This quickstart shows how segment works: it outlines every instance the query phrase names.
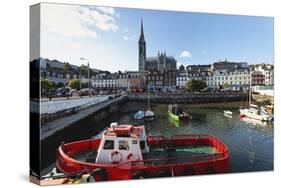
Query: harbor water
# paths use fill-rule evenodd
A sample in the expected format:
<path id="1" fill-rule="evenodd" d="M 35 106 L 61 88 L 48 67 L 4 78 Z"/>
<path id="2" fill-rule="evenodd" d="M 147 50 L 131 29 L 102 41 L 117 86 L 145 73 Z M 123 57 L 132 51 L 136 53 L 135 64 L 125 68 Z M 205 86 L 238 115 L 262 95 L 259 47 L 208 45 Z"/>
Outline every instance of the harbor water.
<path id="1" fill-rule="evenodd" d="M 180 105 L 185 112 L 189 113 L 193 118 L 187 122 L 175 122 L 169 119 L 167 114 L 168 104 L 152 104 L 152 110 L 157 116 L 156 120 L 149 122 L 136 122 L 133 118 L 133 114 L 137 111 L 146 109 L 147 104 L 136 102 L 125 102 L 120 108 L 114 115 L 103 120 L 97 124 L 93 124 L 90 119 L 83 121 L 78 124 L 59 132 L 46 140 L 42 141 L 42 174 L 48 173 L 51 168 L 54 167 L 55 157 L 55 151 L 62 141 L 69 142 L 78 140 L 91 138 L 100 132 L 112 122 L 117 122 L 120 124 L 145 124 L 147 135 L 163 135 L 167 137 L 177 134 L 210 134 L 216 136 L 228 146 L 230 159 L 230 168 L 229 172 L 240 172 L 263 171 L 273 170 L 273 123 L 268 123 L 246 119 L 240 119 L 239 114 L 239 106 L 245 105 L 245 103 L 238 103 L 234 105 L 222 104 L 216 104 L 212 106 L 200 106 L 184 104 Z M 225 116 L 222 110 L 229 110 L 233 112 L 233 116 Z"/>

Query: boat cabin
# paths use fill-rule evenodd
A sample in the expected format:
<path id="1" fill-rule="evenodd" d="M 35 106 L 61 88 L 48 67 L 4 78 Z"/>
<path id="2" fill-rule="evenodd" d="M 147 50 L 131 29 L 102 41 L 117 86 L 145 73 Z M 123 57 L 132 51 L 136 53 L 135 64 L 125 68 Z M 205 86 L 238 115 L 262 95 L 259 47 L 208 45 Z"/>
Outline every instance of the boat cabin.
<path id="1" fill-rule="evenodd" d="M 179 115 L 183 114 L 184 113 L 182 107 L 181 109 L 178 105 L 174 104 L 175 105 L 169 105 L 168 111 L 174 114 Z"/>
<path id="2" fill-rule="evenodd" d="M 121 162 L 132 161 L 143 160 L 142 153 L 149 153 L 149 148 L 146 142 L 147 137 L 144 126 L 123 125 L 119 125 L 116 123 L 112 123 L 111 126 L 104 131 L 102 137 L 98 150 L 98 153 L 96 159 L 96 164 L 116 164 Z"/>

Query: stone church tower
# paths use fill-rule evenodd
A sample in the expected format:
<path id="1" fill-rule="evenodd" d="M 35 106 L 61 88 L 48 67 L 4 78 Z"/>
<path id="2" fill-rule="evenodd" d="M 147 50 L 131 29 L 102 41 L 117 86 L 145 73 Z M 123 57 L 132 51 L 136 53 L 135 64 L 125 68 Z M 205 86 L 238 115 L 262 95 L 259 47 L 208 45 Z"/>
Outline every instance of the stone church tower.
<path id="1" fill-rule="evenodd" d="M 138 58 L 139 64 L 139 71 L 145 71 L 146 69 L 146 44 L 143 31 L 143 22 L 141 19 L 141 32 L 138 44 L 139 46 L 139 60 Z"/>

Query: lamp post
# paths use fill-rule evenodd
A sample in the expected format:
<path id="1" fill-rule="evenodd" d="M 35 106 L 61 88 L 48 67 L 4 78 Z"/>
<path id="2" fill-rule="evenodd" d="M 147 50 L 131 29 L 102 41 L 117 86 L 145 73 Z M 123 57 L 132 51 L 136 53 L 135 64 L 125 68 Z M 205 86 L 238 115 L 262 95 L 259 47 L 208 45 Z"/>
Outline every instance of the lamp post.
<path id="1" fill-rule="evenodd" d="M 89 65 L 89 60 L 85 58 L 81 57 L 80 60 L 84 60 L 87 61 L 88 71 L 88 89 L 89 97 L 91 97 L 90 88 L 90 70 L 89 72 L 90 68 Z"/>
<path id="2" fill-rule="evenodd" d="M 79 68 L 79 90 L 80 96 L 82 99 L 81 86 L 81 65 Z"/>

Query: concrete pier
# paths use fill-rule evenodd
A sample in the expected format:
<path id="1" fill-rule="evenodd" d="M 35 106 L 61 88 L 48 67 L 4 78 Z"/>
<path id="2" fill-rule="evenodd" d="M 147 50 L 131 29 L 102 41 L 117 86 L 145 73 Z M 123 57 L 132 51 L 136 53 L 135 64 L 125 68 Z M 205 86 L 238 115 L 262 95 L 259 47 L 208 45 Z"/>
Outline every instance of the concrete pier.
<path id="1" fill-rule="evenodd" d="M 81 110 L 71 115 L 59 118 L 41 125 L 41 135 L 40 140 L 43 140 L 61 130 L 68 127 L 77 122 L 80 120 L 92 115 L 92 116 L 96 116 L 98 118 L 102 118 L 106 117 L 106 112 L 102 112 L 105 110 L 108 111 L 112 111 L 117 110 L 118 105 L 121 103 L 125 102 L 128 98 L 125 96 L 121 96 L 121 97 L 110 99 L 91 106 L 87 108 Z"/>

